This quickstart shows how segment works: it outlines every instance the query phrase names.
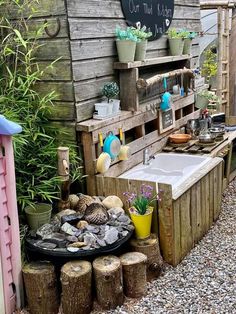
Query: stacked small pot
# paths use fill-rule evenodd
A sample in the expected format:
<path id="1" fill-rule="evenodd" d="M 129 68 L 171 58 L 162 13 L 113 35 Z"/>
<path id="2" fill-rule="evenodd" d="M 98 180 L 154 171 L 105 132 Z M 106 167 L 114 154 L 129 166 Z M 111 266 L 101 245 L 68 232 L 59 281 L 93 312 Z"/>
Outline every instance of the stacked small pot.
<path id="1" fill-rule="evenodd" d="M 145 60 L 147 45 L 147 40 L 143 40 L 139 42 L 137 42 L 130 40 L 121 40 L 117 39 L 116 41 L 116 45 L 118 54 L 119 62 L 128 62 L 139 61 L 143 61 Z"/>

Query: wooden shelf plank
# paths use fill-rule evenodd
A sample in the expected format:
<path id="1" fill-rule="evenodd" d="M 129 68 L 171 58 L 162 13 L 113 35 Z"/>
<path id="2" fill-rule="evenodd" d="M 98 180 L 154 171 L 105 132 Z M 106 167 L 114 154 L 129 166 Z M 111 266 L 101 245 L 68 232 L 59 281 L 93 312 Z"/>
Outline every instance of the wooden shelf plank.
<path id="1" fill-rule="evenodd" d="M 114 69 L 118 69 L 122 70 L 136 68 L 148 66 L 153 65 L 157 65 L 161 64 L 174 62 L 178 61 L 182 61 L 191 59 L 193 57 L 190 55 L 182 55 L 180 56 L 168 56 L 155 58 L 144 60 L 146 61 L 137 61 L 125 63 L 117 62 L 114 63 Z"/>

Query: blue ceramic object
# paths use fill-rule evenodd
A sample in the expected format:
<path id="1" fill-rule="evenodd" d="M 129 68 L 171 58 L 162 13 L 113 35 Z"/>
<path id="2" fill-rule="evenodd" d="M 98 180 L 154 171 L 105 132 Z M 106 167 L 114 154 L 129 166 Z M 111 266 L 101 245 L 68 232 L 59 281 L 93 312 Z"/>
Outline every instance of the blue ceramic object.
<path id="1" fill-rule="evenodd" d="M 118 155 L 120 151 L 121 145 L 120 141 L 118 137 L 112 134 L 114 133 L 110 132 L 108 136 L 106 138 L 104 142 L 103 151 L 104 152 L 108 153 L 111 157 L 113 159 L 115 159 Z"/>
<path id="2" fill-rule="evenodd" d="M 171 105 L 173 101 L 172 100 L 172 95 L 168 92 L 167 91 L 167 81 L 166 77 L 164 77 L 163 82 L 163 86 L 166 91 L 162 96 L 161 100 L 162 100 L 160 105 L 160 109 L 163 111 L 165 111 L 171 108 Z"/>
<path id="3" fill-rule="evenodd" d="M 22 127 L 18 124 L 9 120 L 8 120 L 2 115 L 0 115 L 0 134 L 3 135 L 12 135 L 23 132 L 22 131 Z"/>

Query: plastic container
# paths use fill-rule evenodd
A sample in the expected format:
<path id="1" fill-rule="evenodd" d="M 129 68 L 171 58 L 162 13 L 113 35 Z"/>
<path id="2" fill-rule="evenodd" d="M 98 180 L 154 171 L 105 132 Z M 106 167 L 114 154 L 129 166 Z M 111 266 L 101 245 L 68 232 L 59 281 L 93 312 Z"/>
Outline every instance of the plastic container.
<path id="1" fill-rule="evenodd" d="M 45 224 L 50 222 L 52 210 L 52 205 L 50 204 L 42 203 L 38 203 L 33 205 L 35 206 L 27 206 L 25 209 L 26 216 L 28 224 L 31 230 L 36 230 L 41 226 Z"/>
<path id="2" fill-rule="evenodd" d="M 153 212 L 153 207 L 149 207 L 149 212 L 144 215 L 141 215 L 134 213 L 130 210 L 129 209 L 131 219 L 135 227 L 135 232 L 137 240 L 138 239 L 145 239 L 149 237 L 151 233 L 152 216 Z"/>

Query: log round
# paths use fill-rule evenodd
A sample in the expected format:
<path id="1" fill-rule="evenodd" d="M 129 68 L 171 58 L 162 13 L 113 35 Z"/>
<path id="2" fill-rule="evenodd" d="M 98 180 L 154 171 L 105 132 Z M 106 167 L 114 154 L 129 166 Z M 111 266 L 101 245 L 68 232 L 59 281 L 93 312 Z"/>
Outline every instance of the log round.
<path id="1" fill-rule="evenodd" d="M 155 234 L 151 234 L 150 238 L 143 240 L 136 239 L 132 239 L 130 243 L 132 251 L 138 252 L 142 253 L 147 256 L 147 280 L 150 281 L 155 278 L 159 276 L 163 266 L 163 261 L 162 257 L 160 253 L 159 242 L 158 238 Z"/>
<path id="2" fill-rule="evenodd" d="M 123 296 L 122 275 L 122 271 L 120 259 L 118 257 L 110 255 L 111 256 L 106 256 L 100 257 L 94 260 L 93 264 L 94 274 L 96 289 L 97 300 L 100 306 L 104 309 L 113 309 L 123 304 L 124 294 Z"/>
<path id="3" fill-rule="evenodd" d="M 39 314 L 58 314 L 59 306 L 59 295 L 57 289 L 57 283 L 54 266 L 48 262 L 33 262 L 26 265 L 22 269 L 28 303 L 30 309 L 30 313 Z"/>
<path id="4" fill-rule="evenodd" d="M 138 252 L 128 252 L 130 253 L 123 254 L 120 258 L 122 264 L 123 274 L 124 288 L 124 292 L 127 297 L 135 298 L 139 298 L 146 294 L 147 290 L 147 284 L 146 267 L 147 259 L 146 255 L 143 254 Z"/>
<path id="5" fill-rule="evenodd" d="M 62 306 L 63 314 L 86 314 L 90 313 L 92 305 L 92 267 L 90 262 L 80 260 L 82 261 L 72 261 L 67 263 L 62 267 L 61 272 L 61 277 L 62 293 L 61 302 Z"/>

